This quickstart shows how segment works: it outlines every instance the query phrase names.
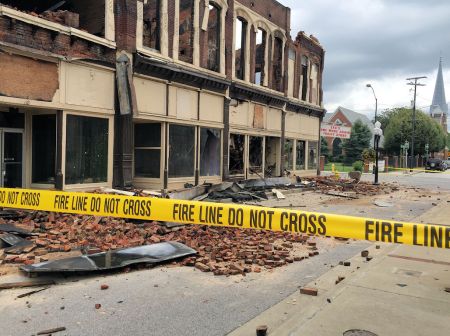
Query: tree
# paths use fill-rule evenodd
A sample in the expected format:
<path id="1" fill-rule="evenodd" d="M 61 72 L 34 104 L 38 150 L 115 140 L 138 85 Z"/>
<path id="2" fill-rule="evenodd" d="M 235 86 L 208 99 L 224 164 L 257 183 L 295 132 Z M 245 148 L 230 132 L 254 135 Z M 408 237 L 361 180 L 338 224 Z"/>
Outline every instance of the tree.
<path id="1" fill-rule="evenodd" d="M 416 111 L 416 119 L 414 153 L 416 154 L 425 155 L 425 145 L 428 144 L 430 152 L 438 152 L 445 148 L 446 140 L 446 134 L 440 125 L 429 116 L 421 111 Z M 412 130 L 412 109 L 406 108 L 393 109 L 397 111 L 390 117 L 389 122 L 384 132 L 385 136 L 384 141 L 384 148 L 387 153 L 392 154 L 399 154 L 401 149 L 400 147 L 406 141 L 411 142 Z"/>
<path id="2" fill-rule="evenodd" d="M 328 144 L 325 138 L 323 137 L 321 137 L 321 155 L 326 156 L 324 157 L 328 160 L 330 152 L 329 154 L 329 151 Z"/>
<path id="3" fill-rule="evenodd" d="M 345 140 L 342 147 L 344 151 L 345 155 L 344 161 L 347 163 L 352 163 L 358 160 L 362 160 L 362 153 L 364 149 L 369 148 L 372 134 L 368 126 L 364 124 L 358 119 L 353 125 L 351 130 L 351 134 L 350 138 Z"/>
<path id="4" fill-rule="evenodd" d="M 392 118 L 399 113 L 402 109 L 396 108 L 392 108 L 394 109 L 387 109 L 383 111 L 382 112 L 382 113 L 377 116 L 377 122 L 378 120 L 381 124 L 381 128 L 384 130 L 386 129 L 391 119 Z M 375 120 L 372 121 L 375 123 Z"/>

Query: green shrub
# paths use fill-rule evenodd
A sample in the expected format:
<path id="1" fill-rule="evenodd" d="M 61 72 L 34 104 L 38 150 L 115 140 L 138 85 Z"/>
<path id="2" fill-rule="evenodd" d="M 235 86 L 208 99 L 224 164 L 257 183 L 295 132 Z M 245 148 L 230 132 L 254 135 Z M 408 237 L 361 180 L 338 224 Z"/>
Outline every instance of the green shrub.
<path id="1" fill-rule="evenodd" d="M 363 170 L 363 162 L 361 161 L 357 161 L 353 163 L 353 168 L 355 171 L 359 171 L 362 172 Z"/>

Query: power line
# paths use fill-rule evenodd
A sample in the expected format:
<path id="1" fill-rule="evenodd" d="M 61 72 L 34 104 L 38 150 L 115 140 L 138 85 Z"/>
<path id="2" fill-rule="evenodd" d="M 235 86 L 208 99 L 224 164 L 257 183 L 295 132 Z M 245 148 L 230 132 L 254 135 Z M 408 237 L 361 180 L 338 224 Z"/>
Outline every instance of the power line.
<path id="1" fill-rule="evenodd" d="M 405 79 L 411 82 L 407 83 L 407 85 L 415 86 L 414 87 L 414 100 L 413 107 L 412 128 L 412 133 L 411 140 L 412 138 L 411 145 L 411 173 L 414 166 L 413 167 L 414 153 L 414 149 L 415 131 L 416 111 L 417 86 L 427 86 L 424 84 L 418 83 L 418 80 L 428 78 L 425 76 L 422 76 L 418 77 L 414 77 Z"/>

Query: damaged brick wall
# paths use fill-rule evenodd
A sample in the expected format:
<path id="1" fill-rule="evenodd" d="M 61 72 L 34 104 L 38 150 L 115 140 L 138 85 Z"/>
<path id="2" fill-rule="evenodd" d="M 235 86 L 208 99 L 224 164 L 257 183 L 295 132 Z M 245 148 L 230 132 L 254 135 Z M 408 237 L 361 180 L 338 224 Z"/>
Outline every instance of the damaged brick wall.
<path id="1" fill-rule="evenodd" d="M 0 82 L 0 95 L 4 96 L 20 98 L 51 102 L 54 96 L 59 87 L 58 68 L 57 64 L 16 55 L 11 55 L 0 52 L 0 78 L 3 78 Z"/>
<path id="2" fill-rule="evenodd" d="M 115 0 L 115 11 L 114 9 L 115 19 L 116 41 L 118 51 L 119 50 L 126 50 L 130 52 L 136 52 L 136 43 L 137 13 L 137 0 Z"/>
<path id="3" fill-rule="evenodd" d="M 299 92 L 302 73 L 301 72 L 301 60 L 303 56 L 306 56 L 312 64 L 316 64 L 318 67 L 318 82 L 317 82 L 319 89 L 319 100 L 318 105 L 321 105 L 323 98 L 323 93 L 322 86 L 323 78 L 324 59 L 325 53 L 318 40 L 318 39 L 311 35 L 309 37 L 302 31 L 298 33 L 298 34 L 294 43 L 297 55 L 296 68 L 296 74 L 295 83 L 298 84 L 297 89 L 294 89 L 294 93 L 295 91 Z M 308 80 L 308 87 L 310 84 Z M 307 97 L 308 100 L 311 97 Z"/>
<path id="4" fill-rule="evenodd" d="M 4 16 L 0 16 L 0 43 L 5 43 L 20 46 L 24 48 L 30 48 L 63 56 L 85 58 L 97 60 L 109 63 L 113 62 L 115 58 L 115 51 L 92 42 L 76 37 L 67 35 L 30 24 Z"/>
<path id="5" fill-rule="evenodd" d="M 240 3 L 253 11 L 257 13 L 266 19 L 272 22 L 283 29 L 289 34 L 290 32 L 290 8 L 286 7 L 278 2 L 273 0 L 236 0 Z"/>
<path id="6" fill-rule="evenodd" d="M 85 30 L 92 34 L 103 37 L 105 36 L 105 0 L 77 0 L 75 1 L 71 1 L 70 6 L 73 11 L 80 14 L 79 16 L 80 24 L 80 28 Z"/>
<path id="7" fill-rule="evenodd" d="M 194 36 L 194 0 L 179 0 L 179 60 L 189 63 L 193 63 Z"/>

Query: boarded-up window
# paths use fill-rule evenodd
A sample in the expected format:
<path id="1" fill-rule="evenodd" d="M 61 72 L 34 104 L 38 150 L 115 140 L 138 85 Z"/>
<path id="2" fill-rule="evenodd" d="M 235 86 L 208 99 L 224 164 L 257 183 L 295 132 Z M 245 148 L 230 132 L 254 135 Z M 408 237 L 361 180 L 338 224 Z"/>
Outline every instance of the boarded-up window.
<path id="1" fill-rule="evenodd" d="M 179 60 L 189 63 L 193 63 L 193 48 L 194 28 L 193 24 L 194 18 L 194 0 L 180 0 L 179 7 Z"/>
<path id="2" fill-rule="evenodd" d="M 255 78 L 254 83 L 258 85 L 263 85 L 264 83 L 266 58 L 266 33 L 263 29 L 258 29 L 256 36 L 255 55 Z"/>
<path id="3" fill-rule="evenodd" d="M 264 117 L 264 113 L 263 106 L 256 104 L 254 106 L 254 114 L 253 127 L 263 129 L 265 126 Z"/>
<path id="4" fill-rule="evenodd" d="M 247 26 L 247 22 L 243 19 L 238 17 L 236 20 L 236 25 L 235 48 L 235 77 L 239 79 L 243 80 L 245 76 L 245 56 L 246 46 Z"/>
<path id="5" fill-rule="evenodd" d="M 160 29 L 161 25 L 160 14 L 160 0 L 150 0 L 144 5 L 143 30 L 143 42 L 144 46 L 148 47 L 155 50 L 160 51 Z"/>
<path id="6" fill-rule="evenodd" d="M 220 72 L 220 57 L 221 49 L 220 51 L 221 40 L 221 36 L 220 32 L 221 28 L 221 19 L 220 8 L 214 4 L 210 4 L 209 7 L 208 32 L 208 62 L 207 66 L 209 70 Z"/>

